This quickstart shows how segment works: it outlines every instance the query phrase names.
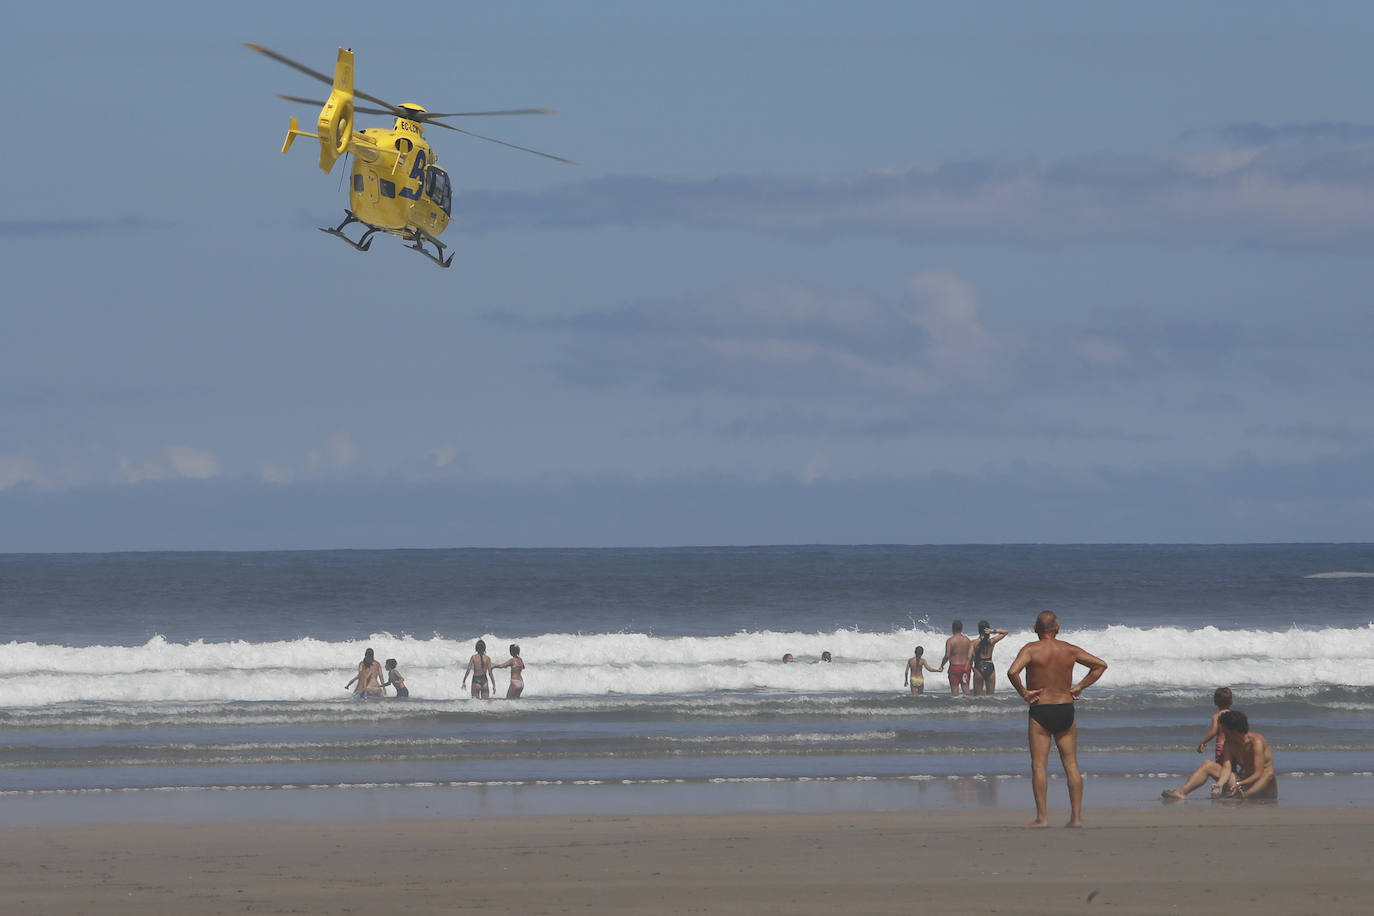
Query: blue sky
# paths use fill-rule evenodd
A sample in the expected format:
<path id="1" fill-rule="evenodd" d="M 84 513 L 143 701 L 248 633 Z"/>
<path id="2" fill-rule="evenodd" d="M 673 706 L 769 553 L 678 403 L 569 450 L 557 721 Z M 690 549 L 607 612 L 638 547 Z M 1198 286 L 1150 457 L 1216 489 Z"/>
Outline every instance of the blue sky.
<path id="1" fill-rule="evenodd" d="M 0 74 L 13 108 L 0 232 L 4 333 L 0 348 L 0 550 L 931 542 L 1373 540 L 1372 283 L 1374 234 L 1374 62 L 1366 52 L 1374 14 L 1365 4 L 797 3 L 415 4 L 399 19 L 368 3 L 249 3 L 232 8 L 49 2 L 12 11 L 0 41 Z M 355 49 L 357 86 L 374 95 L 443 110 L 551 106 L 558 117 L 483 120 L 474 130 L 579 160 L 575 168 L 455 135 L 430 137 L 455 183 L 454 268 L 443 272 L 386 238 L 361 256 L 313 229 L 338 222 L 347 195 L 305 146 L 279 155 L 288 116 L 314 117 L 272 94 L 316 94 L 317 83 L 240 47 L 251 40 L 327 71 L 340 43 Z"/>

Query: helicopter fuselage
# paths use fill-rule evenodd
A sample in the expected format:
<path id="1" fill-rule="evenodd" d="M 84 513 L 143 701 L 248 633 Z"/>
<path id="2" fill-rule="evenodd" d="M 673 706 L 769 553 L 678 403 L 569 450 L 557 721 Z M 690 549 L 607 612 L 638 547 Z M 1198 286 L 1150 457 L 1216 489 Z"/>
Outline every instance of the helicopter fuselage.
<path id="1" fill-rule="evenodd" d="M 388 232 L 403 234 L 417 228 L 432 237 L 438 237 L 447 227 L 451 218 L 451 185 L 447 173 L 436 164 L 437 157 L 429 143 L 423 139 L 423 127 L 420 123 L 397 117 L 392 129 L 370 128 L 356 131 L 348 149 L 353 155 L 349 192 L 350 208 L 360 221 Z"/>

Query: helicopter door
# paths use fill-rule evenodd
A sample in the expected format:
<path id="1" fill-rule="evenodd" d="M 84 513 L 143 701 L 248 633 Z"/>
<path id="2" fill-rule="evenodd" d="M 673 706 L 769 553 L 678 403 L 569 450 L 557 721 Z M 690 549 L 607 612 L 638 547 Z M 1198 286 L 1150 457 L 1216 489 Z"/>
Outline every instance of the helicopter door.
<path id="1" fill-rule="evenodd" d="M 378 182 L 375 176 L 361 168 L 357 168 L 351 178 L 350 198 L 353 209 L 357 210 L 360 205 L 376 204 L 378 196 Z"/>
<path id="2" fill-rule="evenodd" d="M 451 216 L 451 187 L 449 178 L 446 172 L 436 166 L 431 166 L 427 169 L 425 187 L 425 193 L 446 215 Z"/>

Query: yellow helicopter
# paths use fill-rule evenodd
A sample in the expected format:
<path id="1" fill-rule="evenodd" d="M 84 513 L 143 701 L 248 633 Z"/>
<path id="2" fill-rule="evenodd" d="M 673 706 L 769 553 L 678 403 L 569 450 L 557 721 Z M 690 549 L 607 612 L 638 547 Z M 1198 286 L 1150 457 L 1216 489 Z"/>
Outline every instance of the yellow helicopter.
<path id="1" fill-rule="evenodd" d="M 437 165 L 437 154 L 423 136 L 425 125 L 433 125 L 565 163 L 577 164 L 573 161 L 445 124 L 441 118 L 555 113 L 545 108 L 449 113 L 433 113 L 414 103 L 396 105 L 354 89 L 354 55 L 350 49 L 339 48 L 333 78 L 262 46 L 249 43 L 244 46 L 306 74 L 333 87 L 325 101 L 282 95 L 278 97 L 292 102 L 321 106 L 314 134 L 300 129 L 296 118 L 292 116 L 282 152 L 287 153 L 297 136 L 317 138 L 320 143 L 320 169 L 329 174 L 338 158 L 351 154 L 353 163 L 349 194 L 350 206 L 339 225 L 319 230 L 340 238 L 359 251 L 369 251 L 374 233 L 383 232 L 399 236 L 408 246 L 446 269 L 454 257 L 438 239 L 451 221 L 452 190 L 448 174 Z M 354 116 L 358 113 L 395 116 L 393 127 L 355 129 Z M 356 242 L 342 231 L 354 222 L 367 228 Z M 382 106 L 377 108 L 355 106 L 354 97 Z"/>

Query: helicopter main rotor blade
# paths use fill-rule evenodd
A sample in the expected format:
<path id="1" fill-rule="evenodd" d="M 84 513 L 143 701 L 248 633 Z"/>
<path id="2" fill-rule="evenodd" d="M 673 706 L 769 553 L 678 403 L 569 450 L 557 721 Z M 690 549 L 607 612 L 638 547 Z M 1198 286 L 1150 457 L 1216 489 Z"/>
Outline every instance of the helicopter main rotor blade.
<path id="1" fill-rule="evenodd" d="M 333 84 L 333 77 L 317 71 L 267 48 L 253 43 L 244 43 L 244 47 L 254 50 L 266 56 L 329 85 Z"/>
<path id="2" fill-rule="evenodd" d="M 575 161 L 472 132 L 444 123 L 437 119 L 446 117 L 532 114 L 551 114 L 556 112 L 550 109 L 527 109 L 453 113 L 421 113 L 399 107 L 379 98 L 360 91 L 354 87 L 353 96 L 382 106 L 383 110 L 354 107 L 355 112 L 371 114 L 387 114 L 431 124 L 476 138 L 564 163 L 578 165 Z M 243 43 L 246 47 L 307 75 L 327 85 L 333 85 L 333 77 L 311 68 L 263 46 L 251 43 Z M 283 99 L 294 102 L 323 106 L 323 102 L 291 96 L 281 95 Z"/>
<path id="3" fill-rule="evenodd" d="M 317 71 L 287 57 L 260 45 L 249 43 L 244 43 L 245 47 L 263 54 L 268 57 L 314 78 L 328 85 L 333 85 L 333 77 Z M 382 113 L 404 116 L 404 111 L 398 107 L 384 100 L 360 91 L 355 87 L 353 93 L 355 97 L 364 99 L 384 107 L 386 111 Z M 293 98 L 292 101 L 301 101 Z"/>
<path id="4" fill-rule="evenodd" d="M 568 159 L 479 134 L 436 121 L 429 121 L 428 123 L 464 134 L 472 137 L 530 153 L 557 161 L 575 165 L 580 164 L 575 161 Z"/>
<path id="5" fill-rule="evenodd" d="M 556 114 L 556 110 L 545 108 L 536 108 L 532 109 L 501 110 L 449 113 L 436 113 L 426 112 L 420 120 L 432 120 L 436 118 L 480 116 L 527 115 L 533 114 L 546 115 Z"/>
<path id="6" fill-rule="evenodd" d="M 324 100 L 314 99 L 278 94 L 278 98 L 291 102 L 321 107 L 326 104 Z M 355 106 L 355 112 L 374 115 L 391 115 L 396 113 L 388 109 L 375 108 L 359 106 Z"/>
<path id="7" fill-rule="evenodd" d="M 523 109 L 519 110 L 448 113 L 416 113 L 412 111 L 399 115 L 423 123 L 439 118 L 466 116 L 543 114 L 555 114 L 553 109 Z M 315 106 L 323 106 L 326 101 L 282 94 L 277 94 L 278 98 L 291 102 Z M 355 112 L 374 115 L 398 114 L 398 112 L 388 109 L 355 106 Z"/>

